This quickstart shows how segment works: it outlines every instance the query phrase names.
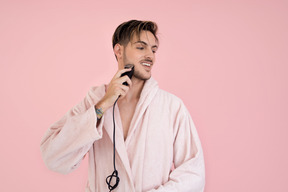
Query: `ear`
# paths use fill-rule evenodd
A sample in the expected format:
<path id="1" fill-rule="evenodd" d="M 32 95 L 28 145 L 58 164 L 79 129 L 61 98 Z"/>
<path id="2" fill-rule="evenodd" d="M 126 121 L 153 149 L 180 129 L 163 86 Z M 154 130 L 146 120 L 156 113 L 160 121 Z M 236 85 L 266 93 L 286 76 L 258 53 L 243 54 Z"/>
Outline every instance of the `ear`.
<path id="1" fill-rule="evenodd" d="M 116 44 L 113 49 L 115 55 L 118 61 L 122 56 L 123 54 L 123 46 L 119 44 Z"/>

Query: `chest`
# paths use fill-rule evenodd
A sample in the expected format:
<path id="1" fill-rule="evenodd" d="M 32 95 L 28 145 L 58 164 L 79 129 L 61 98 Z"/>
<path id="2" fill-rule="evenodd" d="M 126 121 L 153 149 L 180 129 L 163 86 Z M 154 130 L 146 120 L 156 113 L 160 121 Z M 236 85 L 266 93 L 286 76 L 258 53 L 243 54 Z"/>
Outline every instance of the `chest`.
<path id="1" fill-rule="evenodd" d="M 125 141 L 128 134 L 129 130 L 129 129 L 131 122 L 132 119 L 134 114 L 137 103 L 136 101 L 134 102 L 130 102 L 129 104 L 125 104 L 123 103 L 119 105 L 119 110 L 122 124 L 124 139 Z"/>

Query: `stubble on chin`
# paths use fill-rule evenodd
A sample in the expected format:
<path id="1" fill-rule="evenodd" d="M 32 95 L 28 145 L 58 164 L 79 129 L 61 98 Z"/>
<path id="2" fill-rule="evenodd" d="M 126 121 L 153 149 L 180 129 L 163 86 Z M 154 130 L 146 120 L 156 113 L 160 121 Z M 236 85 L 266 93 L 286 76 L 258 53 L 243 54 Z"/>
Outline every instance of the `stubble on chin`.
<path id="1" fill-rule="evenodd" d="M 135 70 L 133 76 L 138 79 L 141 80 L 145 81 L 150 79 L 151 78 L 151 74 L 147 75 L 143 74 L 137 70 Z"/>

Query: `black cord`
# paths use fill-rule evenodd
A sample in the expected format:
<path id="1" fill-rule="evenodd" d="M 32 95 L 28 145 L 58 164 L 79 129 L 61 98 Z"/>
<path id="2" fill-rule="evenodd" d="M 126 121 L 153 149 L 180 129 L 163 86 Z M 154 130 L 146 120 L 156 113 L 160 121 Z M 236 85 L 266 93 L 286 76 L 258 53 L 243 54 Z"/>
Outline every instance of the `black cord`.
<path id="1" fill-rule="evenodd" d="M 120 96 L 119 96 L 115 102 L 113 106 L 113 161 L 114 169 L 113 173 L 106 178 L 106 182 L 108 186 L 108 188 L 110 191 L 110 192 L 116 188 L 118 186 L 120 179 L 118 176 L 118 171 L 116 170 L 115 159 L 115 121 L 114 112 L 115 106 Z M 111 185 L 111 182 L 113 178 L 116 178 L 116 181 L 114 185 Z"/>

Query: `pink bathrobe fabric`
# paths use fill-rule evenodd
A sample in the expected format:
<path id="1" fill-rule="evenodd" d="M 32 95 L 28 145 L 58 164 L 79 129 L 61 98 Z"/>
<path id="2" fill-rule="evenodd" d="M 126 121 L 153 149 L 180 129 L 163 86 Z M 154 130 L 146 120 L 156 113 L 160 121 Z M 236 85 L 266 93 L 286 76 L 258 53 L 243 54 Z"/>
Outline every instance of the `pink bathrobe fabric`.
<path id="1" fill-rule="evenodd" d="M 149 78 L 145 83 L 133 117 L 131 122 L 126 140 L 124 140 L 121 120 L 118 106 L 115 107 L 116 139 L 116 167 L 119 173 L 120 181 L 118 187 L 112 192 L 140 192 L 145 191 L 172 192 L 203 192 L 205 183 L 205 173 L 203 153 L 201 145 L 196 129 L 188 111 L 181 100 L 175 96 L 158 88 L 158 84 L 153 78 Z M 44 136 L 41 143 L 41 148 L 42 156 L 47 167 L 54 171 L 66 174 L 77 168 L 85 154 L 89 153 L 89 175 L 85 192 L 104 192 L 109 191 L 106 182 L 106 177 L 113 173 L 113 107 L 109 108 L 98 123 L 94 105 L 105 95 L 105 85 L 97 87 L 92 87 L 88 93 L 84 100 L 67 112 L 65 116 L 50 127 Z"/>

